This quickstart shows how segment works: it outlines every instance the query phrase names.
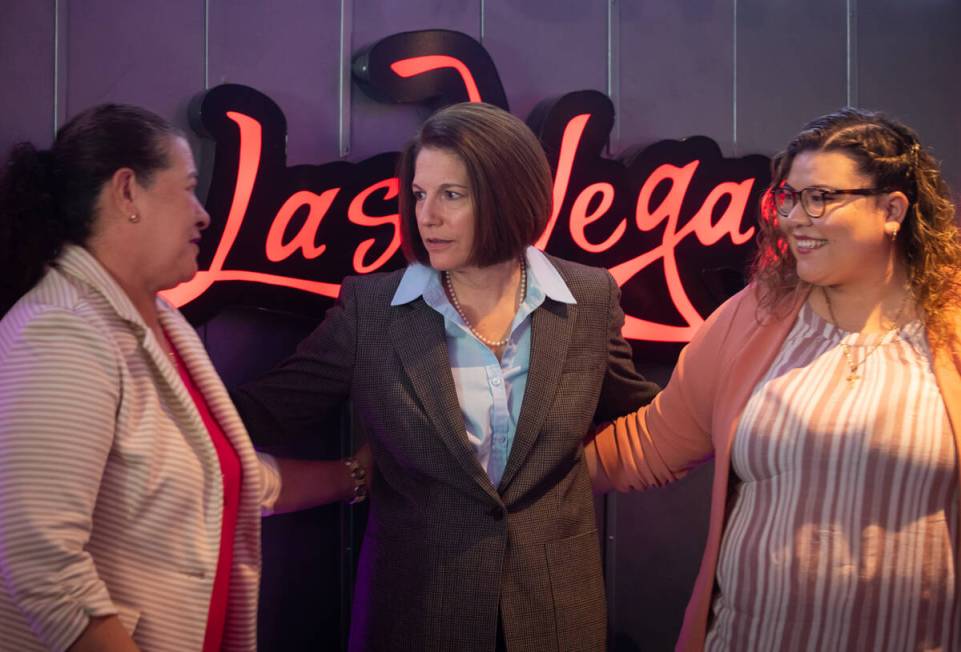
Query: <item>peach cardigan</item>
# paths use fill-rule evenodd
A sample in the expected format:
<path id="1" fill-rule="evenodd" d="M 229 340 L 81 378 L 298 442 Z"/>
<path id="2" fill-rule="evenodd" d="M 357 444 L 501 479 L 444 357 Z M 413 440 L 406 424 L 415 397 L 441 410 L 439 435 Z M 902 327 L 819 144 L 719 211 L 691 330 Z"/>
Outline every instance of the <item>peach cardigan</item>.
<path id="1" fill-rule="evenodd" d="M 782 314 L 760 319 L 755 286 L 749 286 L 727 301 L 712 314 L 681 353 L 669 384 L 650 405 L 620 419 L 598 431 L 593 441 L 586 446 L 585 453 L 596 491 L 641 489 L 665 484 L 683 476 L 687 471 L 714 456 L 715 462 L 709 529 L 700 568 L 685 615 L 676 650 L 700 650 L 704 647 L 719 551 L 727 513 L 732 443 L 742 413 L 755 387 L 774 360 L 795 321 L 806 295 L 796 297 Z M 961 452 L 961 349 L 956 338 L 953 346 L 935 351 L 932 367 L 946 407 L 957 450 Z"/>

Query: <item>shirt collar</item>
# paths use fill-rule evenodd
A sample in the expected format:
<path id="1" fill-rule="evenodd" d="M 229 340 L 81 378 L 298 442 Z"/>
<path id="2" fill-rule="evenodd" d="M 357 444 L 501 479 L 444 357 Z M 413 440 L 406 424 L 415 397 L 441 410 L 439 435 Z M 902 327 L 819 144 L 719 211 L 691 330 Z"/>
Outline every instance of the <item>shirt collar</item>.
<path id="1" fill-rule="evenodd" d="M 72 244 L 66 244 L 57 259 L 52 263 L 60 272 L 80 281 L 103 296 L 118 316 L 137 327 L 142 332 L 148 330 L 146 323 L 128 296 L 111 274 L 107 271 L 93 254 L 83 247 Z M 172 313 L 176 310 L 158 293 L 155 303 L 159 313 Z"/>
<path id="2" fill-rule="evenodd" d="M 567 285 L 557 270 L 544 253 L 533 247 L 528 247 L 525 252 L 528 274 L 528 293 L 540 294 L 560 303 L 577 304 Z M 413 263 L 408 266 L 390 303 L 391 306 L 403 305 L 423 296 L 430 302 L 431 295 L 444 292 L 441 287 L 439 274 L 434 269 L 419 263 Z"/>

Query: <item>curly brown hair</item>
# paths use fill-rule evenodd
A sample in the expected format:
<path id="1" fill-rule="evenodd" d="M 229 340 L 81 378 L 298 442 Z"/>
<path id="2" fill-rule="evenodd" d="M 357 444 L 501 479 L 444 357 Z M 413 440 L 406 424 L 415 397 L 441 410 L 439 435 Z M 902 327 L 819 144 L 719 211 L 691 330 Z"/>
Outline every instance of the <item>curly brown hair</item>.
<path id="1" fill-rule="evenodd" d="M 953 316 L 961 310 L 961 233 L 956 222 L 955 207 L 937 162 L 921 145 L 915 132 L 898 121 L 879 113 L 847 108 L 809 122 L 783 151 L 772 160 L 772 181 L 761 202 L 758 247 L 752 271 L 752 281 L 758 286 L 762 311 L 775 312 L 787 297 L 809 286 L 797 276 L 796 261 L 783 236 L 771 197 L 771 190 L 783 184 L 797 155 L 806 151 L 833 151 L 846 153 L 858 162 L 861 173 L 872 178 L 877 188 L 903 192 L 910 202 L 896 241 L 899 254 L 906 265 L 913 293 L 934 346 L 950 339 Z"/>

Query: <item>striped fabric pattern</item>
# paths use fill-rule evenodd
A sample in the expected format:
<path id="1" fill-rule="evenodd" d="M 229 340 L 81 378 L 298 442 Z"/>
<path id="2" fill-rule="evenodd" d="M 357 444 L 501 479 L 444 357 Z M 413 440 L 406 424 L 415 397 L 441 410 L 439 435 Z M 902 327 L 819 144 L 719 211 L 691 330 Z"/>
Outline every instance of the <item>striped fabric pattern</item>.
<path id="1" fill-rule="evenodd" d="M 65 650 L 85 628 L 90 616 L 116 614 L 142 649 L 177 652 L 201 648 L 219 547 L 223 501 L 219 464 L 208 433 L 178 373 L 121 289 L 87 251 L 70 246 L 46 277 L 0 321 L 0 618 L 0 650 Z M 175 309 L 160 301 L 161 322 L 242 461 L 244 480 L 236 534 L 225 650 L 255 650 L 255 621 L 260 559 L 260 507 L 267 479 L 241 422 L 195 331 Z"/>
<path id="2" fill-rule="evenodd" d="M 732 466 L 739 481 L 721 547 L 717 574 L 719 589 L 706 648 L 716 650 L 961 650 L 961 596 L 957 596 L 959 557 L 959 488 L 957 454 L 943 400 L 931 369 L 930 352 L 920 322 L 913 322 L 894 335 L 846 333 L 829 324 L 805 304 L 779 355 L 747 403 L 732 449 Z M 839 343 L 843 340 L 852 348 L 861 378 L 850 384 L 845 380 L 850 372 Z"/>

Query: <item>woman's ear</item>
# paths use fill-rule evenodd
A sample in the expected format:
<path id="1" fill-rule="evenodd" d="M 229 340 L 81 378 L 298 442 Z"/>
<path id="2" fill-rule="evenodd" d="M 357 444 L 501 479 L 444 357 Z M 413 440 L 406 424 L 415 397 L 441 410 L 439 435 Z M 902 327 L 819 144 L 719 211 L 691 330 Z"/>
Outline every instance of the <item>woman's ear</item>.
<path id="1" fill-rule="evenodd" d="M 135 205 L 137 193 L 139 188 L 136 182 L 136 175 L 132 169 L 124 167 L 117 169 L 107 182 L 104 195 L 109 207 L 119 214 L 126 216 L 135 215 L 137 211 Z"/>
<path id="2" fill-rule="evenodd" d="M 886 213 L 886 224 L 895 223 L 899 226 L 904 219 L 910 202 L 905 194 L 900 191 L 895 191 L 886 194 L 882 200 L 884 209 Z"/>

